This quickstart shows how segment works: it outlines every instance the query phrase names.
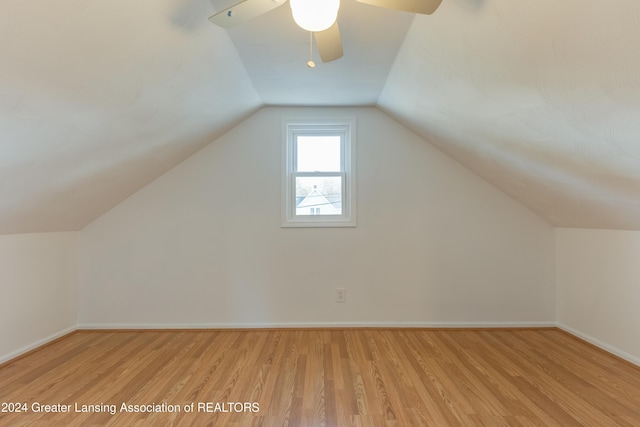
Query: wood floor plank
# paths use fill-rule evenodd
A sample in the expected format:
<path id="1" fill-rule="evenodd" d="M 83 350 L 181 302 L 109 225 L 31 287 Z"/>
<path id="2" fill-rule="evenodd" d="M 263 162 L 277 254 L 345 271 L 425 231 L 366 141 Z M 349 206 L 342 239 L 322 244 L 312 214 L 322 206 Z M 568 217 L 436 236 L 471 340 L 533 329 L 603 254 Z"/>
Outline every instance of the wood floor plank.
<path id="1" fill-rule="evenodd" d="M 259 426 L 539 426 L 640 426 L 640 369 L 558 330 L 447 330 L 385 329 L 157 331 L 79 331 L 0 368 L 0 402 L 26 404 L 28 412 L 0 412 L 0 425 L 22 426 L 39 425 L 82 426 L 87 425 L 134 426 L 164 425 Z M 127 405 L 139 405 L 136 412 L 127 412 Z M 50 412 L 68 407 L 70 413 Z M 85 412 L 76 412 L 77 406 L 90 408 Z"/>

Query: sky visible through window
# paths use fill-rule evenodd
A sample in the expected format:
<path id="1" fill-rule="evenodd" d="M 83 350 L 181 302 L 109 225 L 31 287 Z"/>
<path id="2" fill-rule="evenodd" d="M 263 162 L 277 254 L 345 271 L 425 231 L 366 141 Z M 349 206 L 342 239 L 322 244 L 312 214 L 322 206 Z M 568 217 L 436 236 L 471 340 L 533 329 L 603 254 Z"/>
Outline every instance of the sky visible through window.
<path id="1" fill-rule="evenodd" d="M 341 163 L 340 136 L 305 136 L 301 135 L 297 137 L 297 172 L 337 172 L 341 171 Z"/>

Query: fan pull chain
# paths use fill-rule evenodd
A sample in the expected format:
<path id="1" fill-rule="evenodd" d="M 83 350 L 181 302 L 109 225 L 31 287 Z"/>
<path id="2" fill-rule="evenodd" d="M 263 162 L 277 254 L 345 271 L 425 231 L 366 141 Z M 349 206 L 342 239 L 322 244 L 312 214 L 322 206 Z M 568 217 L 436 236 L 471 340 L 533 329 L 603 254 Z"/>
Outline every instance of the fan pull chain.
<path id="1" fill-rule="evenodd" d="M 310 58 L 308 62 L 307 61 L 307 66 L 310 68 L 315 68 L 316 65 L 312 58 L 313 56 L 313 47 L 312 49 L 313 43 L 313 33 L 311 32 L 309 32 L 310 52 L 309 56 Z"/>

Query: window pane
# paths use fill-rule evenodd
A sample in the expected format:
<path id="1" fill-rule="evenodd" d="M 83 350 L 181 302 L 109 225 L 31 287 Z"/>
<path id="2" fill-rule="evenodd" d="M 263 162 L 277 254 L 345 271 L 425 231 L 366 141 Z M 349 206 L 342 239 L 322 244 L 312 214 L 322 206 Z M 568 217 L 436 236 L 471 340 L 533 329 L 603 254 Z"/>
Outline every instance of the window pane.
<path id="1" fill-rule="evenodd" d="M 297 158 L 297 171 L 306 172 L 337 172 L 341 171 L 341 138 L 339 135 L 323 136 L 308 136 L 300 135 L 296 138 Z"/>
<path id="2" fill-rule="evenodd" d="M 296 215 L 342 215 L 342 176 L 332 176 L 330 177 L 295 177 L 296 189 Z"/>

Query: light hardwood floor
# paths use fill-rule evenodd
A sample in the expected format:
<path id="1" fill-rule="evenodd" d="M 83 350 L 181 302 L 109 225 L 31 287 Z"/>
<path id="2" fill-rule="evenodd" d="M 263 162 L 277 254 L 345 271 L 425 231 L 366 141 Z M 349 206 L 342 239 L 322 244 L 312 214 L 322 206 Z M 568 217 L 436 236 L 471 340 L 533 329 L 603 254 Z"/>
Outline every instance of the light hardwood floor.
<path id="1" fill-rule="evenodd" d="M 0 413 L 0 425 L 83 425 L 340 426 L 575 426 L 640 426 L 640 369 L 556 329 L 528 330 L 418 330 L 396 329 L 331 329 L 327 330 L 305 330 L 77 332 L 28 355 L 0 367 L 0 400 L 7 410 L 10 403 L 26 404 L 28 412 Z M 182 412 L 124 413 L 121 404 L 132 405 L 178 405 Z M 115 414 L 72 412 L 86 405 L 115 405 Z M 34 413 L 38 405 L 70 405 L 71 413 Z M 193 413 L 183 411 L 193 403 Z"/>

